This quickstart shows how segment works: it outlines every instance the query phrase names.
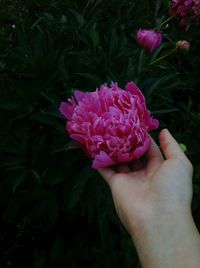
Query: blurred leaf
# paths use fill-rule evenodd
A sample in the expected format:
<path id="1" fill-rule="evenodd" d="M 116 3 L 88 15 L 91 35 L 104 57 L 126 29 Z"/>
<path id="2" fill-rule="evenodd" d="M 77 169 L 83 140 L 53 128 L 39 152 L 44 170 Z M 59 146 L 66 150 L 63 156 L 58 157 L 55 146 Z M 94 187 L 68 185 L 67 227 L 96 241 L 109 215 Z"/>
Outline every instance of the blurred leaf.
<path id="1" fill-rule="evenodd" d="M 79 26 L 83 26 L 85 21 L 84 20 L 83 16 L 79 13 L 76 11 L 72 9 L 70 9 L 70 11 L 74 16 L 75 17 L 77 22 L 78 22 Z"/>
<path id="2" fill-rule="evenodd" d="M 96 75 L 89 73 L 76 73 L 76 74 L 84 77 L 85 78 L 89 79 L 93 84 L 98 86 L 98 85 L 102 84 L 102 82 L 100 78 Z"/>
<path id="3" fill-rule="evenodd" d="M 53 259 L 53 261 L 57 259 L 60 255 L 64 253 L 64 241 L 62 237 L 58 236 L 57 236 L 50 250 L 50 257 L 52 261 Z"/>
<path id="4" fill-rule="evenodd" d="M 140 54 L 138 64 L 138 72 L 139 74 L 142 70 L 145 64 L 145 51 L 143 48 L 140 52 Z"/>
<path id="5" fill-rule="evenodd" d="M 180 109 L 174 108 L 171 109 L 167 109 L 152 111 L 152 113 L 153 115 L 158 114 L 165 114 L 177 111 Z"/>
<path id="6" fill-rule="evenodd" d="M 13 175 L 12 184 L 12 188 L 13 192 L 15 192 L 17 187 L 22 183 L 23 183 L 26 177 L 27 177 L 28 171 L 25 170 L 24 172 L 20 174 L 20 175 L 19 177 L 17 173 L 14 178 L 14 176 Z"/>
<path id="7" fill-rule="evenodd" d="M 2 109 L 10 111 L 18 109 L 23 107 L 24 110 L 32 111 L 32 105 L 27 103 L 23 100 L 19 98 L 13 98 L 5 97 L 0 99 L 0 109 Z"/>
<path id="8" fill-rule="evenodd" d="M 58 184 L 66 179 L 67 175 L 67 169 L 61 166 L 57 166 L 55 167 L 51 167 L 47 169 L 44 173 L 42 177 L 42 181 L 46 184 L 50 185 L 54 185 Z"/>
<path id="9" fill-rule="evenodd" d="M 77 144 L 78 143 L 72 140 L 70 141 L 65 145 L 64 145 L 61 147 L 53 151 L 53 153 L 63 152 L 64 151 L 68 151 L 73 149 L 77 149 L 81 147 Z"/>
<path id="10" fill-rule="evenodd" d="M 10 200 L 6 208 L 4 216 L 5 221 L 9 224 L 13 223 L 19 211 L 21 203 L 21 200 L 18 198 L 14 198 Z"/>
<path id="11" fill-rule="evenodd" d="M 85 185 L 88 179 L 92 176 L 93 176 L 94 172 L 90 167 L 86 167 L 83 171 L 84 176 L 83 178 L 82 173 L 80 173 L 73 177 L 73 182 L 68 181 L 65 188 L 63 192 L 63 196 L 65 208 L 69 210 L 70 209 L 74 207 L 78 202 L 80 199 L 82 193 L 83 193 Z"/>

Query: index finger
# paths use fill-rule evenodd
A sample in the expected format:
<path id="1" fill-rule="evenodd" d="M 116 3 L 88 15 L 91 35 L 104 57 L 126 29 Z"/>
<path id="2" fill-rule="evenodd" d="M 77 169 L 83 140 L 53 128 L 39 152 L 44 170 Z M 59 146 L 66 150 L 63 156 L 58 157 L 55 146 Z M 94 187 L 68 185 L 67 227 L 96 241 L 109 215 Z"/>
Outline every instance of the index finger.
<path id="1" fill-rule="evenodd" d="M 152 137 L 151 139 L 151 144 L 148 151 L 147 152 L 145 156 L 146 156 L 148 160 L 151 160 L 152 158 L 156 158 L 160 160 L 164 160 L 164 158 L 159 147 L 153 139 Z"/>

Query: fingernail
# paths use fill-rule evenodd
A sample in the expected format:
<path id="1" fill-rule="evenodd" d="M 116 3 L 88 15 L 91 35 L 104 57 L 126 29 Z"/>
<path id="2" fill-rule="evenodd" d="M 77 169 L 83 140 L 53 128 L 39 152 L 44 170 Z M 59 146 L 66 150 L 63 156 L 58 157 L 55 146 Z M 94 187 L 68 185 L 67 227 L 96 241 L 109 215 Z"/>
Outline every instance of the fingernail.
<path id="1" fill-rule="evenodd" d="M 166 128 L 165 128 L 161 131 L 168 132 L 169 134 L 169 130 Z"/>

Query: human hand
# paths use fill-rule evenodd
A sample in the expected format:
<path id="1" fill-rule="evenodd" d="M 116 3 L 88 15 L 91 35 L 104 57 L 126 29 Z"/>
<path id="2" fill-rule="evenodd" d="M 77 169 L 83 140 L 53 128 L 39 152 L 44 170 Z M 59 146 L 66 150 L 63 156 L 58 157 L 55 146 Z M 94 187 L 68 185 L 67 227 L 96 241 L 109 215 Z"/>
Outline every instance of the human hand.
<path id="1" fill-rule="evenodd" d="M 168 130 L 161 130 L 159 137 L 161 151 L 153 139 L 151 145 L 146 155 L 147 163 L 144 167 L 140 161 L 134 161 L 130 164 L 125 164 L 118 166 L 116 171 L 111 168 L 100 169 L 99 171 L 110 187 L 112 194 L 116 210 L 122 222 L 134 241 L 141 262 L 143 267 L 154 268 L 180 268 L 197 268 L 200 262 L 200 238 L 192 217 L 191 210 L 192 188 L 192 176 L 193 170 L 192 165 Z M 162 156 L 161 149 L 164 155 Z"/>
<path id="2" fill-rule="evenodd" d="M 139 228 L 163 216 L 170 215 L 173 213 L 190 213 L 190 207 L 192 195 L 192 165 L 186 156 L 182 151 L 176 141 L 171 135 L 168 130 L 164 129 L 159 136 L 160 145 L 166 160 L 164 158 L 159 148 L 153 139 L 150 148 L 146 154 L 147 162 L 146 166 L 143 166 L 140 160 L 134 161 L 130 164 L 123 164 L 118 167 L 118 173 L 111 168 L 100 169 L 99 172 L 109 185 L 111 189 L 116 210 L 122 222 L 130 234 L 137 232 Z"/>

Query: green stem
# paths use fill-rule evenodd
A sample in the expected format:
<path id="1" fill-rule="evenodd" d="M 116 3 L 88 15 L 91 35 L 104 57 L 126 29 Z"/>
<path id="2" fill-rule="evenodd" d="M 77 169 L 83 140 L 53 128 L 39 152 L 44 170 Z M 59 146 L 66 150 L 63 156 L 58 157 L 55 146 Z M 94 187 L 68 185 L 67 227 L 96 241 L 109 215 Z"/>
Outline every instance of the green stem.
<path id="1" fill-rule="evenodd" d="M 167 19 L 163 22 L 161 23 L 160 27 L 161 27 L 165 24 L 167 23 L 177 15 L 175 14 L 173 15 Z"/>
<path id="2" fill-rule="evenodd" d="M 170 55 L 177 50 L 176 49 L 175 47 L 174 49 L 170 51 L 166 54 L 159 58 L 150 63 L 149 66 L 152 65 L 157 62 L 165 58 Z"/>
<path id="3" fill-rule="evenodd" d="M 169 22 L 171 20 L 177 15 L 175 14 L 173 15 L 167 19 L 163 22 L 161 23 L 160 28 L 165 24 Z M 157 27 L 156 27 L 152 30 L 156 30 Z"/>
<path id="4" fill-rule="evenodd" d="M 166 54 L 160 57 L 149 64 L 144 68 L 142 70 L 140 73 L 140 75 L 144 73 L 149 67 L 157 62 L 158 62 L 172 54 L 172 53 L 176 51 L 176 48 L 173 49 Z"/>

